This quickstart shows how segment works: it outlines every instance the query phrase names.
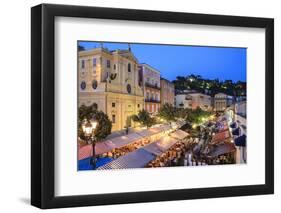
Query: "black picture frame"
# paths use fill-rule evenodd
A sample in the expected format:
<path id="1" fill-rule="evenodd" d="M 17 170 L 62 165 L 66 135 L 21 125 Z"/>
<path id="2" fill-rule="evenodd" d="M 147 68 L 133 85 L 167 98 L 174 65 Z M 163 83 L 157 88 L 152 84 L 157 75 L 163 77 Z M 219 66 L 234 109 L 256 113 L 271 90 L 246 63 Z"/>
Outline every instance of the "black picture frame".
<path id="1" fill-rule="evenodd" d="M 270 18 L 263 18 L 184 13 L 172 12 L 107 8 L 97 7 L 74 6 L 46 4 L 42 4 L 31 8 L 31 125 L 31 204 L 43 209 L 52 208 L 114 204 L 148 202 L 175 200 L 237 196 L 268 194 L 274 193 L 274 20 Z M 154 22 L 192 24 L 245 27 L 256 28 L 264 28 L 266 33 L 265 64 L 266 78 L 265 77 L 266 92 L 266 107 L 265 164 L 265 184 L 258 185 L 232 186 L 209 188 L 187 189 L 155 191 L 103 194 L 92 195 L 66 196 L 57 197 L 54 195 L 55 183 L 54 159 L 55 141 L 55 88 L 54 81 L 55 75 L 54 62 L 55 58 L 54 33 L 54 21 L 57 16 L 69 17 L 92 18 Z"/>

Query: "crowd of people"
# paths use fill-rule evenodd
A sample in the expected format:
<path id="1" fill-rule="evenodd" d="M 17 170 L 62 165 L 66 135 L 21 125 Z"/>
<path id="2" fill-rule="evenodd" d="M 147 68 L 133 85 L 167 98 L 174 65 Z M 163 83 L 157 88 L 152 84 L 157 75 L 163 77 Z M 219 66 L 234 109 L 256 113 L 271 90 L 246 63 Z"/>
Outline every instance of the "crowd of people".
<path id="1" fill-rule="evenodd" d="M 164 153 L 158 156 L 153 160 L 148 163 L 147 167 L 159 167 L 182 166 L 191 166 L 212 165 L 227 164 L 231 164 L 235 163 L 235 159 L 234 152 L 223 153 L 223 154 L 216 156 L 210 156 L 209 154 L 212 149 L 213 145 L 210 145 L 209 141 L 210 142 L 214 133 L 219 132 L 218 126 L 216 122 L 210 122 L 205 124 L 206 125 L 199 129 L 197 133 L 186 139 L 179 141 L 171 147 Z M 209 146 L 208 152 L 203 152 L 206 151 Z"/>
<path id="2" fill-rule="evenodd" d="M 147 167 L 162 167 L 175 166 L 179 166 L 180 162 L 179 162 L 182 157 L 186 151 L 186 148 L 184 143 L 182 142 L 177 142 L 172 146 L 164 153 L 158 156 L 153 160 L 148 163 Z"/>
<path id="3" fill-rule="evenodd" d="M 127 153 L 135 151 L 135 150 L 140 148 L 152 142 L 151 141 L 151 140 L 146 138 L 137 141 L 126 146 L 114 149 L 111 151 L 103 154 L 102 157 L 107 157 L 115 159 L 122 156 L 126 155 Z"/>
<path id="4" fill-rule="evenodd" d="M 227 153 L 227 154 L 216 156 L 218 157 L 211 158 L 207 160 L 208 164 L 211 165 L 229 164 L 234 164 L 235 162 L 235 160 L 234 153 Z"/>
<path id="5" fill-rule="evenodd" d="M 214 122 L 209 122 L 206 126 L 201 132 L 202 132 L 202 137 L 201 138 L 204 142 L 197 153 L 197 158 L 203 160 L 206 164 L 211 165 L 227 164 L 231 164 L 235 163 L 235 153 L 233 149 L 228 148 L 224 146 L 228 144 L 231 145 L 231 137 L 227 138 L 225 138 L 221 137 L 221 141 L 220 139 L 214 142 L 212 142 L 213 137 L 221 132 L 224 132 L 229 131 L 228 126 L 225 120 L 223 119 L 218 120 L 220 121 Z M 221 150 L 220 153 L 222 154 L 213 154 L 214 149 L 215 150 Z"/>

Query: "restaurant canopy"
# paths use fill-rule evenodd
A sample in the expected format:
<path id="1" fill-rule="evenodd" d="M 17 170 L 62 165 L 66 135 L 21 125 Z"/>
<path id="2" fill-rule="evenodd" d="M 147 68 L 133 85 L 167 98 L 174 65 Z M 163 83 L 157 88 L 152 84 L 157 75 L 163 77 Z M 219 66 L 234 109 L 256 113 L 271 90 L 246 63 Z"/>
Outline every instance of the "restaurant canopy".
<path id="1" fill-rule="evenodd" d="M 143 138 L 138 134 L 136 133 L 132 133 L 130 134 L 121 136 L 113 138 L 110 139 L 105 142 L 112 142 L 110 143 L 114 145 L 113 146 L 112 148 L 119 148 L 130 144 L 137 141 L 138 140 Z"/>
<path id="2" fill-rule="evenodd" d="M 133 143 L 142 138 L 141 136 L 135 133 L 134 133 L 126 135 L 122 136 L 121 136 L 106 140 L 106 141 L 96 143 L 95 149 L 95 153 L 98 155 L 108 152 L 116 148 L 119 148 L 130 144 Z M 78 154 L 78 160 L 79 160 L 92 156 L 92 144 L 81 147 L 79 147 Z"/>
<path id="3" fill-rule="evenodd" d="M 183 139 L 187 137 L 188 136 L 190 135 L 186 132 L 182 130 L 178 130 L 170 134 L 171 137 L 182 140 Z"/>
<path id="4" fill-rule="evenodd" d="M 185 123 L 186 125 L 186 121 L 182 120 L 183 121 L 179 121 L 176 123 L 178 128 L 182 127 Z"/>
<path id="5" fill-rule="evenodd" d="M 115 169 L 134 168 L 139 168 L 143 167 L 149 163 L 147 162 L 149 162 L 155 158 L 155 155 L 143 149 L 138 149 L 118 158 L 117 159 L 112 161 L 109 163 L 102 166 L 98 168 L 98 170 Z"/>
<path id="6" fill-rule="evenodd" d="M 96 145 L 95 150 L 97 155 L 98 155 L 109 152 L 114 149 L 123 147 L 133 143 L 141 139 L 166 131 L 171 129 L 171 125 L 166 124 L 156 127 L 152 128 L 140 131 L 140 132 L 133 133 L 112 138 L 105 141 L 96 143 Z M 79 146 L 78 153 L 78 158 L 79 160 L 92 156 L 92 145 L 86 145 L 84 146 Z"/>
<path id="7" fill-rule="evenodd" d="M 157 141 L 147 145 L 141 148 L 142 149 L 146 150 L 146 151 L 151 153 L 157 156 L 165 152 L 173 145 L 177 142 L 177 140 L 173 138 L 166 136 L 168 137 L 164 137 Z"/>
<path id="8" fill-rule="evenodd" d="M 81 160 L 89 157 L 92 156 L 92 145 L 86 145 L 82 147 L 79 147 L 78 152 L 78 160 Z"/>
<path id="9" fill-rule="evenodd" d="M 112 149 L 116 148 L 116 146 L 112 141 L 108 140 L 109 141 L 101 142 L 96 143 L 95 150 L 95 151 L 97 155 L 107 152 L 111 151 Z"/>
<path id="10" fill-rule="evenodd" d="M 98 155 L 103 153 L 111 151 L 115 146 L 112 142 L 108 141 L 104 141 L 106 142 L 102 142 L 96 143 L 95 149 L 95 153 Z M 79 146 L 78 153 L 78 160 L 81 160 L 89 157 L 92 156 L 92 146 L 91 144 L 80 147 Z"/>
<path id="11" fill-rule="evenodd" d="M 171 129 L 171 126 L 167 124 L 163 125 L 161 125 L 157 127 L 154 127 L 149 129 L 143 130 L 139 132 L 135 133 L 143 137 L 149 137 L 153 135 L 158 134 L 158 133 L 166 131 Z"/>
<path id="12" fill-rule="evenodd" d="M 226 130 L 215 134 L 212 139 L 211 143 L 217 143 L 222 142 L 230 138 L 230 134 L 228 130 Z"/>
<path id="13" fill-rule="evenodd" d="M 146 166 L 150 161 L 154 159 L 159 155 L 166 152 L 167 150 L 177 142 L 177 140 L 173 138 L 166 136 L 168 137 L 164 137 L 157 141 L 147 145 L 134 151 L 127 154 L 116 159 L 105 165 L 98 168 L 98 169 L 102 170 L 107 169 L 114 169 L 135 168 L 140 168 Z"/>

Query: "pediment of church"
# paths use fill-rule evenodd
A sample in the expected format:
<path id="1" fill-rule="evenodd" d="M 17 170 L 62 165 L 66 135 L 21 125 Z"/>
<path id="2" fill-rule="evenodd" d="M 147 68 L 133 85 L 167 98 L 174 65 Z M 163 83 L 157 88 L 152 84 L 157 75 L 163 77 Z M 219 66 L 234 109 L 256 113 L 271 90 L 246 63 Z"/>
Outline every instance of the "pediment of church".
<path id="1" fill-rule="evenodd" d="M 123 51 L 122 52 L 121 50 L 120 55 L 126 58 L 135 62 L 135 63 L 139 63 L 138 62 L 137 58 L 133 55 L 131 51 L 127 50 Z"/>

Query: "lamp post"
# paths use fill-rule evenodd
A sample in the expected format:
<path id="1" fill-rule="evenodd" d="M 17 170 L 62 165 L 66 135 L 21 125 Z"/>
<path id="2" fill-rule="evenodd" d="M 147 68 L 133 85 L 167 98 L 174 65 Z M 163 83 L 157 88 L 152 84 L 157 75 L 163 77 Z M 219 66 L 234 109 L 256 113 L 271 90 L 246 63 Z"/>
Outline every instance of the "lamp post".
<path id="1" fill-rule="evenodd" d="M 85 119 L 84 120 L 82 124 L 82 129 L 85 136 L 88 144 L 92 144 L 92 149 L 93 151 L 91 163 L 92 163 L 94 170 L 96 167 L 96 158 L 95 153 L 96 137 L 95 138 L 94 132 L 96 128 L 98 123 L 96 119 L 94 118 L 93 118 L 89 120 Z"/>

